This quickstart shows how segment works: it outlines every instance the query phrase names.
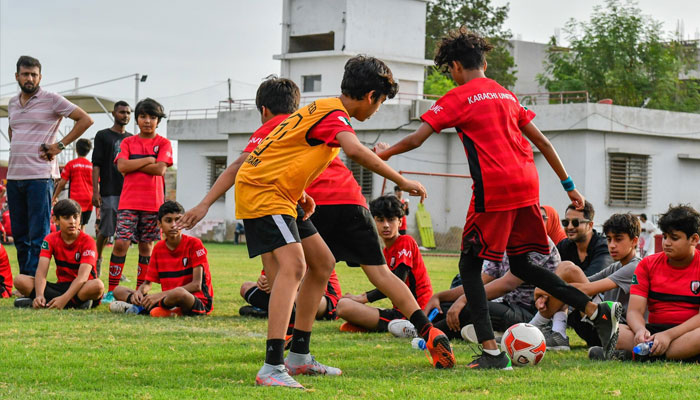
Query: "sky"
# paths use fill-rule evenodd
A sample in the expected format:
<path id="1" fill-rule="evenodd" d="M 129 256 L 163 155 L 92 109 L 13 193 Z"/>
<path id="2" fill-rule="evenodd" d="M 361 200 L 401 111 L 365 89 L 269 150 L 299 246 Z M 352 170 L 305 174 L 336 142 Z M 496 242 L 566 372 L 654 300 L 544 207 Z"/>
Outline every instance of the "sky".
<path id="1" fill-rule="evenodd" d="M 16 60 L 22 54 L 32 55 L 42 61 L 42 86 L 57 92 L 74 88 L 74 81 L 57 85 L 48 84 L 78 77 L 81 86 L 137 73 L 149 75 L 147 81 L 139 85 L 140 98 L 152 97 L 162 102 L 167 110 L 212 108 L 228 96 L 226 80 L 232 79 L 231 96 L 235 99 L 252 99 L 258 85 L 268 74 L 279 74 L 279 61 L 273 60 L 271 55 L 281 53 L 282 0 L 112 0 L 36 0 L 30 1 L 0 0 L 0 86 L 0 95 L 16 94 L 17 86 L 13 84 Z M 510 4 L 510 14 L 505 27 L 511 30 L 515 38 L 545 43 L 557 28 L 562 28 L 569 19 L 588 20 L 595 4 L 603 4 L 603 0 L 491 0 L 494 5 Z M 692 38 L 700 28 L 700 1 L 667 0 L 663 1 L 640 0 L 639 5 L 643 12 L 664 23 L 666 31 L 674 30 L 679 19 L 684 19 L 685 33 Z M 134 102 L 134 78 L 130 77 L 84 90 L 111 98 Z M 112 125 L 107 116 L 93 116 L 96 122 L 84 136 L 91 137 L 99 130 Z M 7 143 L 0 138 L 0 159 L 7 159 Z M 7 122 L 4 118 L 0 123 L 0 129 L 7 133 Z"/>

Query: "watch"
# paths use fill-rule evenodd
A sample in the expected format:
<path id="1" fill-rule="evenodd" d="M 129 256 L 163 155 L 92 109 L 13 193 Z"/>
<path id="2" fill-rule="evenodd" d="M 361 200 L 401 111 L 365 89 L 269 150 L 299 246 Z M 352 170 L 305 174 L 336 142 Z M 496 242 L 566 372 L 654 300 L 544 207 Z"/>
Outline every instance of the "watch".
<path id="1" fill-rule="evenodd" d="M 59 150 L 63 151 L 65 148 L 66 147 L 64 143 L 60 141 L 59 142 L 58 140 L 57 145 L 59 149 Z"/>

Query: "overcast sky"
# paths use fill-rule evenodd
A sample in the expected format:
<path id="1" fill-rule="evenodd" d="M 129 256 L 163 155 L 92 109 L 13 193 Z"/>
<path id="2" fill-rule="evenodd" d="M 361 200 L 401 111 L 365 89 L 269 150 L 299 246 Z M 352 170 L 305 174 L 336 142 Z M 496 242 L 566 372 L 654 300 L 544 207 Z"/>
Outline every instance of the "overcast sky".
<path id="1" fill-rule="evenodd" d="M 140 85 L 140 97 L 149 96 L 161 101 L 167 110 L 215 107 L 218 101 L 227 98 L 226 78 L 233 79 L 232 98 L 252 98 L 261 79 L 272 73 L 279 73 L 279 62 L 272 59 L 272 55 L 280 53 L 282 0 L 99 0 L 0 0 L 0 84 L 13 83 L 17 57 L 26 54 L 39 58 L 44 66 L 42 83 L 48 90 L 59 91 L 72 88 L 73 82 L 50 87 L 46 84 L 76 77 L 85 85 L 135 73 L 148 74 L 148 81 Z M 594 4 L 603 4 L 598 0 L 510 0 L 492 0 L 495 5 L 510 3 L 510 16 L 506 24 L 516 37 L 531 41 L 546 42 L 557 27 L 562 27 L 571 18 L 588 20 Z M 684 19 L 686 33 L 692 38 L 700 27 L 700 1 L 659 0 L 643 0 L 638 3 L 643 12 L 664 23 L 666 30 L 674 30 L 678 19 Z M 135 81 L 131 78 L 85 90 L 133 103 Z M 88 137 L 110 124 L 106 117 L 96 117 L 96 123 L 88 132 Z M 16 85 L 0 86 L 0 95 L 16 93 Z M 7 132 L 5 120 L 0 122 L 0 129 Z M 8 145 L 0 140 L 0 150 Z"/>

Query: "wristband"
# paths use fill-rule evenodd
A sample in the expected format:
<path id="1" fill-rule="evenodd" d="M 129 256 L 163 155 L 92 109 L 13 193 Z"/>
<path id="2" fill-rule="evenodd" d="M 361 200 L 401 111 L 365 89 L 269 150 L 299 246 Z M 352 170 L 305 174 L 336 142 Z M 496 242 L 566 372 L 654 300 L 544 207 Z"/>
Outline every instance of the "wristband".
<path id="1" fill-rule="evenodd" d="M 577 188 L 576 187 L 571 177 L 569 175 L 566 179 L 561 181 L 561 183 L 565 191 L 569 192 L 574 190 Z"/>

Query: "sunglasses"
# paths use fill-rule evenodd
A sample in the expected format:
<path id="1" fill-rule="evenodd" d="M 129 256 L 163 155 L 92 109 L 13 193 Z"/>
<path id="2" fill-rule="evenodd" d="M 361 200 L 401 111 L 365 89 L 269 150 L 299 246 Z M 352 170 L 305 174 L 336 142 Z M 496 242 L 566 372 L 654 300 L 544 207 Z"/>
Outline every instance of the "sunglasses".
<path id="1" fill-rule="evenodd" d="M 590 220 L 584 219 L 570 219 L 572 220 L 566 219 L 562 219 L 562 225 L 564 228 L 568 227 L 569 223 L 575 228 L 576 228 L 581 224 L 590 222 Z"/>

